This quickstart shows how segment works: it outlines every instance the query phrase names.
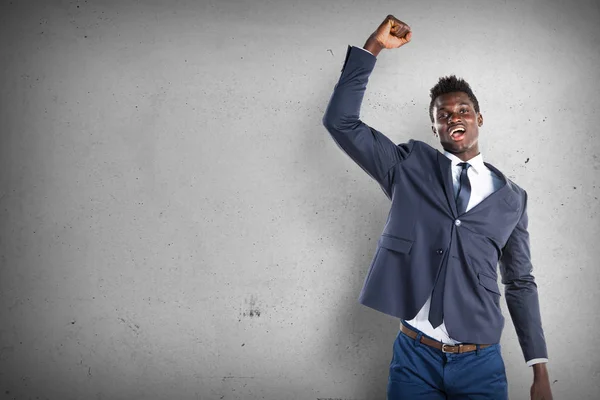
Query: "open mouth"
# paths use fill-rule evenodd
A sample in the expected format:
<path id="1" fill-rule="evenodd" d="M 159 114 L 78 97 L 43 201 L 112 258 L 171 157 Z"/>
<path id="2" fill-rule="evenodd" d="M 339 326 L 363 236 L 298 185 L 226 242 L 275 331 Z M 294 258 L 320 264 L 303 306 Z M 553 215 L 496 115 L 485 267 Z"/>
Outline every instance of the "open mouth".
<path id="1" fill-rule="evenodd" d="M 453 128 L 450 130 L 450 134 L 451 138 L 455 141 L 458 141 L 463 139 L 466 131 L 464 127 L 460 126 Z"/>

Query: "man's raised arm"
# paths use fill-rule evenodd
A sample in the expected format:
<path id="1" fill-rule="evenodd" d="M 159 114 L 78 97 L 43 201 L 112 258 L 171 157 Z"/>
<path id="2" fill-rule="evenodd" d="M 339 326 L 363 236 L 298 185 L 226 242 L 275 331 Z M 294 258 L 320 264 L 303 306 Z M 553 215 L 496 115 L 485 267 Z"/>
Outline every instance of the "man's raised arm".
<path id="1" fill-rule="evenodd" d="M 336 85 L 323 119 L 323 123 L 337 144 L 345 152 L 374 179 L 379 183 L 390 198 L 388 171 L 396 164 L 406 158 L 412 149 L 414 142 L 402 145 L 396 145 L 383 134 L 367 125 L 360 120 L 360 109 L 369 77 L 376 63 L 376 57 L 382 49 L 398 48 L 410 41 L 412 35 L 409 26 L 389 14 L 374 33 L 370 35 L 364 46 L 366 51 L 349 45 L 340 78 Z"/>

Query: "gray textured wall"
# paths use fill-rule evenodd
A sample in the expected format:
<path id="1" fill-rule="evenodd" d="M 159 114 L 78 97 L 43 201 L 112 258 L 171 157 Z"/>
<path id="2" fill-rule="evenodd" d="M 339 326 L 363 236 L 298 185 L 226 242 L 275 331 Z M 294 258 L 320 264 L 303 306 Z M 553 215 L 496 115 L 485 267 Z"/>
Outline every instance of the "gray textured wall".
<path id="1" fill-rule="evenodd" d="M 390 204 L 378 185 L 337 148 L 320 122 L 341 69 L 347 44 L 360 46 L 389 12 L 413 27 L 413 41 L 401 49 L 381 53 L 367 90 L 361 118 L 399 143 L 415 137 L 438 147 L 427 118 L 428 91 L 441 75 L 456 73 L 469 81 L 478 95 L 485 119 L 480 140 L 482 155 L 528 191 L 532 251 L 550 357 L 549 368 L 555 399 L 596 399 L 600 390 L 598 287 L 600 166 L 598 132 L 600 40 L 598 1 L 456 1 L 452 2 L 232 1 L 0 1 L 0 399 L 383 399 L 397 321 L 357 304 L 357 298 Z M 507 321 L 502 342 L 512 399 L 527 399 L 533 373 L 525 364 L 505 306 Z"/>

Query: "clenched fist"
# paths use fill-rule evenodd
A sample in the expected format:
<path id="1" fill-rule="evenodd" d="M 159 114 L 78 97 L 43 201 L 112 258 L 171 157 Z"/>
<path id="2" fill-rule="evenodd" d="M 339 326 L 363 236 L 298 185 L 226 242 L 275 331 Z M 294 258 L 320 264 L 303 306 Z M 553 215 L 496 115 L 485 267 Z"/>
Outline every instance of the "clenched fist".
<path id="1" fill-rule="evenodd" d="M 392 15 L 388 15 L 375 32 L 372 33 L 365 44 L 364 48 L 368 50 L 376 56 L 383 49 L 389 49 L 401 47 L 411 40 L 412 34 L 410 27 L 405 23 L 399 20 Z"/>

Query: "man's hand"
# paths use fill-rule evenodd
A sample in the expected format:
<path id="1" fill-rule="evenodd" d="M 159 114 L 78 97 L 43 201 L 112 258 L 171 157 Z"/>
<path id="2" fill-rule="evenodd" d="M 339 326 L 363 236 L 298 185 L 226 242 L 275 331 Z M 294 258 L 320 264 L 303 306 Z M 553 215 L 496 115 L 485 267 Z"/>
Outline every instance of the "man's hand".
<path id="1" fill-rule="evenodd" d="M 532 400 L 551 400 L 553 399 L 550 387 L 550 381 L 547 369 L 545 363 L 533 364 L 534 374 L 534 381 L 531 387 L 530 394 Z"/>
<path id="2" fill-rule="evenodd" d="M 399 20 L 392 15 L 388 15 L 384 21 L 380 25 L 375 32 L 372 33 L 366 42 L 364 48 L 376 56 L 377 56 L 382 49 L 389 49 L 401 47 L 411 40 L 412 34 L 410 27 L 405 23 Z"/>

